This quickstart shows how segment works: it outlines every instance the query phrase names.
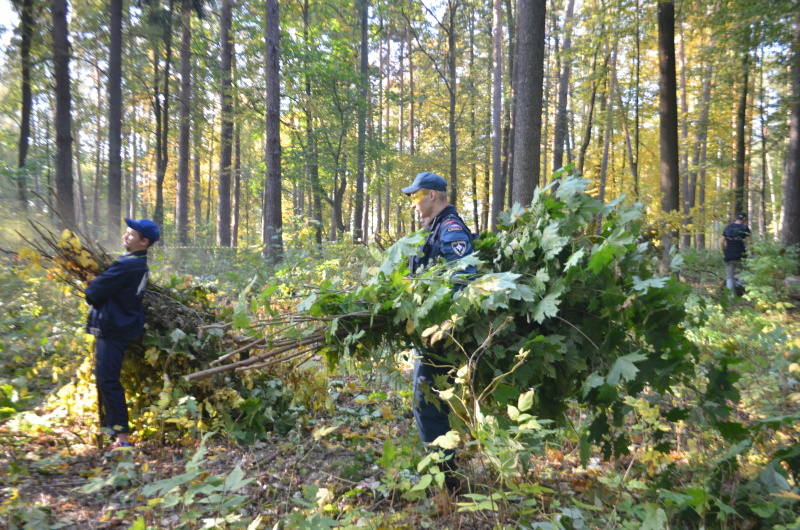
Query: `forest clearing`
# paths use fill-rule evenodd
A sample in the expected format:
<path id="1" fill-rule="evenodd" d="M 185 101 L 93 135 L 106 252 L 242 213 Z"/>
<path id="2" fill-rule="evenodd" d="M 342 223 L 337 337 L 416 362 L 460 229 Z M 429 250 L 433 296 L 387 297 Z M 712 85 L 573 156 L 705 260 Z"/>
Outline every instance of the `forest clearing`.
<path id="1" fill-rule="evenodd" d="M 0 1 L 0 528 L 415 528 L 484 529 L 673 528 L 800 529 L 800 249 L 800 4 L 795 0 L 489 0 L 297 0 Z"/>

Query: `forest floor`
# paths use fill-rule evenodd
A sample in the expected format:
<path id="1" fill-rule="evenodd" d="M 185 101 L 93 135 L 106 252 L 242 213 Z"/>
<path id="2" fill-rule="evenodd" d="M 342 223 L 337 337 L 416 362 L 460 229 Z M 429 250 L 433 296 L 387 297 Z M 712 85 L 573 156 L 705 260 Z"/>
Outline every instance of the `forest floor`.
<path id="1" fill-rule="evenodd" d="M 238 465 L 252 481 L 237 492 L 249 499 L 239 512 L 245 522 L 261 518 L 257 528 L 270 528 L 282 521 L 285 528 L 296 528 L 289 516 L 302 505 L 334 501 L 333 515 L 356 511 L 366 528 L 494 528 L 502 519 L 501 515 L 459 510 L 469 498 L 449 495 L 445 489 L 433 487 L 410 498 L 401 491 L 382 487 L 383 469 L 373 461 L 383 452 L 385 441 L 417 438 L 412 417 L 404 410 L 385 411 L 381 416 L 363 415 L 356 422 L 344 417 L 326 419 L 326 423 L 338 425 L 336 431 L 325 437 L 314 437 L 310 427 L 306 433 L 273 436 L 251 445 L 235 444 L 218 436 L 207 440 L 201 473 L 192 483 L 207 476 L 227 477 Z M 65 426 L 33 411 L 25 415 L 28 431 L 12 430 L 8 424 L 0 426 L 0 440 L 3 448 L 0 457 L 0 505 L 32 508 L 15 512 L 23 515 L 29 528 L 130 528 L 139 518 L 147 527 L 168 528 L 181 526 L 183 512 L 192 508 L 193 501 L 185 497 L 172 508 L 154 506 L 142 493 L 142 486 L 173 478 L 179 485 L 189 463 L 200 447 L 200 440 L 182 445 L 162 445 L 152 441 L 136 443 L 134 451 L 109 453 L 98 448 L 82 418 L 75 418 Z M 530 478 L 562 497 L 576 497 L 591 503 L 589 492 L 598 488 L 597 478 L 612 467 L 623 473 L 632 459 L 600 464 L 599 460 L 583 470 L 575 445 L 550 446 L 530 470 Z M 356 411 L 365 405 L 356 377 L 348 380 L 336 403 L 336 411 Z M 461 454 L 458 459 L 465 488 L 471 480 L 486 484 L 479 456 Z"/>

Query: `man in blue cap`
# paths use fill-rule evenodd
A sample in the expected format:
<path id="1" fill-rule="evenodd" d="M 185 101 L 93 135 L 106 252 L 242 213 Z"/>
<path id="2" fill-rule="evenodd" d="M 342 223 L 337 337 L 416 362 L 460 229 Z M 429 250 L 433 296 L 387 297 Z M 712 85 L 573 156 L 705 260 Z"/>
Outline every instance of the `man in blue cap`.
<path id="1" fill-rule="evenodd" d="M 88 318 L 87 331 L 96 337 L 96 354 L 95 373 L 100 413 L 100 423 L 105 432 L 115 438 L 116 442 L 111 446 L 111 450 L 130 449 L 128 413 L 124 390 L 119 379 L 125 351 L 130 342 L 142 334 L 144 326 L 144 312 L 142 302 L 148 279 L 147 250 L 160 239 L 160 230 L 156 223 L 148 219 L 133 220 L 125 217 L 128 228 L 123 236 L 123 246 L 127 252 L 89 283 L 84 293 L 87 301 L 91 306 Z"/>
<path id="2" fill-rule="evenodd" d="M 472 234 L 453 206 L 449 204 L 446 190 L 447 184 L 444 178 L 432 172 L 420 172 L 410 186 L 401 189 L 410 197 L 413 209 L 429 232 L 422 249 L 422 256 L 413 256 L 410 262 L 411 274 L 416 274 L 426 266 L 435 264 L 443 259 L 447 262 L 455 261 L 472 253 Z M 435 387 L 435 379 L 443 377 L 452 379 L 450 373 L 454 367 L 431 358 L 426 352 L 417 352 L 413 377 L 413 410 L 421 441 L 427 445 L 450 431 L 449 416 L 449 406 L 438 398 L 431 390 Z M 461 488 L 460 482 L 454 474 L 454 450 L 445 450 L 446 461 L 442 467 L 447 472 L 445 482 L 450 493 L 457 493 Z M 473 274 L 477 271 L 473 265 L 463 269 L 465 275 Z M 453 290 L 457 290 L 462 286 L 458 285 Z"/>

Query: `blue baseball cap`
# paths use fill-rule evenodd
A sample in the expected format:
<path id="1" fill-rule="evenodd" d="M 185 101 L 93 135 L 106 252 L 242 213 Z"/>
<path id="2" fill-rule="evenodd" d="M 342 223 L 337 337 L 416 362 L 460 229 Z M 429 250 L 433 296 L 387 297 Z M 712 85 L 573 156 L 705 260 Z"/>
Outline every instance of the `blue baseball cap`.
<path id="1" fill-rule="evenodd" d="M 149 219 L 145 219 L 133 220 L 126 217 L 125 221 L 128 226 L 139 233 L 150 241 L 151 244 L 157 242 L 160 238 L 160 229 L 156 223 Z"/>
<path id="2" fill-rule="evenodd" d="M 405 194 L 409 195 L 416 192 L 421 189 L 440 191 L 446 191 L 447 183 L 443 177 L 431 172 L 422 172 L 417 174 L 415 179 L 411 186 L 406 187 L 401 190 Z"/>

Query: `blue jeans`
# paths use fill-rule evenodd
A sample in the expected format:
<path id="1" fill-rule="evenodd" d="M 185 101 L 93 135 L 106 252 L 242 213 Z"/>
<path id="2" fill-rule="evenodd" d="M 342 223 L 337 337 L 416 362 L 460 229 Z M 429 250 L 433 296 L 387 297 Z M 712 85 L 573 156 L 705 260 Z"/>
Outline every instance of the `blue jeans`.
<path id="1" fill-rule="evenodd" d="M 122 341 L 99 338 L 96 341 L 96 352 L 95 375 L 98 394 L 98 403 L 100 411 L 100 423 L 104 431 L 114 436 L 118 433 L 129 433 L 127 406 L 124 389 L 120 381 L 120 374 L 125 350 L 130 342 L 126 340 Z"/>
<path id="2" fill-rule="evenodd" d="M 450 431 L 449 416 L 450 406 L 438 397 L 434 391 L 435 385 L 435 377 L 440 376 L 447 376 L 449 383 L 453 382 L 453 377 L 448 375 L 453 366 L 434 361 L 423 355 L 419 357 L 419 352 L 414 351 L 418 355 L 415 361 L 413 376 L 413 411 L 421 441 L 425 444 L 429 444 L 439 437 Z M 454 450 L 445 450 L 445 455 L 454 455 Z"/>

